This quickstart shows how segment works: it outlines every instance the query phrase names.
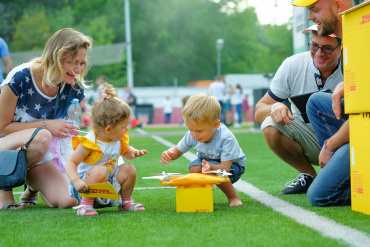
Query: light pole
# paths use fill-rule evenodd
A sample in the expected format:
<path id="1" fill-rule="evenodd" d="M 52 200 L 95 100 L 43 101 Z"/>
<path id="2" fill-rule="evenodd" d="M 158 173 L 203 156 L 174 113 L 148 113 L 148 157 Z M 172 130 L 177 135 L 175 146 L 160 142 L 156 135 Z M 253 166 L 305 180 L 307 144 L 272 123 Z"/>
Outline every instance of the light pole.
<path id="1" fill-rule="evenodd" d="M 130 17 L 129 0 L 125 0 L 125 25 L 126 37 L 126 41 L 127 67 L 127 85 L 129 88 L 133 88 L 134 86 L 133 72 L 132 59 L 131 39 L 131 32 Z"/>
<path id="2" fill-rule="evenodd" d="M 221 74 L 221 49 L 223 48 L 224 40 L 220 38 L 216 40 L 217 57 L 217 76 L 220 76 Z"/>

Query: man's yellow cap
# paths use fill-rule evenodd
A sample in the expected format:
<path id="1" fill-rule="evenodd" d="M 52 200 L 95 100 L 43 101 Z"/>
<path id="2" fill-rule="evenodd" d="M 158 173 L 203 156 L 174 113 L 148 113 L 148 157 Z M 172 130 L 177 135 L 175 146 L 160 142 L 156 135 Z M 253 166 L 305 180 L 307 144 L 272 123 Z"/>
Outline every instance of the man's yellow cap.
<path id="1" fill-rule="evenodd" d="M 297 0 L 293 2 L 292 5 L 302 7 L 306 7 L 313 4 L 314 3 L 318 1 L 319 0 Z"/>

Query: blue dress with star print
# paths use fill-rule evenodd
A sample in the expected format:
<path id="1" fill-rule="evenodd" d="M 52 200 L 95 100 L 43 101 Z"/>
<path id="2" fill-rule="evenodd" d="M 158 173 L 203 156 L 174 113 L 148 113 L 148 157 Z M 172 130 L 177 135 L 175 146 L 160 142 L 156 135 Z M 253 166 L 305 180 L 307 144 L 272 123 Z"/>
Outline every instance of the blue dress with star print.
<path id="1" fill-rule="evenodd" d="M 58 96 L 50 97 L 42 93 L 37 86 L 34 80 L 32 72 L 31 72 L 29 62 L 16 67 L 9 73 L 7 77 L 1 85 L 1 89 L 7 84 L 18 98 L 16 109 L 14 115 L 13 121 L 18 122 L 31 122 L 54 119 L 64 119 L 67 114 L 67 109 L 74 98 L 78 98 L 80 102 L 84 97 L 84 89 L 77 84 L 73 87 L 66 83 L 60 88 L 59 95 L 59 106 L 56 112 L 54 111 L 56 103 L 57 97 Z"/>

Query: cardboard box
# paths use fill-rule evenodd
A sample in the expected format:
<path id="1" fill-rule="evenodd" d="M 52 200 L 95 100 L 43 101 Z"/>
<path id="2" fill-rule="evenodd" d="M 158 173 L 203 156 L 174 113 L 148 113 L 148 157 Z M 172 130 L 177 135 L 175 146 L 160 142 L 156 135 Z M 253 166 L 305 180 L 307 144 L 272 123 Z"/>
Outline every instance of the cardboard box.
<path id="1" fill-rule="evenodd" d="M 351 176 L 351 202 L 352 210 L 370 215 L 370 113 L 363 113 L 359 114 L 351 114 L 349 117 L 350 130 L 350 134 Z"/>
<path id="2" fill-rule="evenodd" d="M 210 184 L 209 186 L 192 188 L 186 187 L 181 187 L 181 186 L 176 189 L 176 204 L 177 212 L 214 212 L 213 205 L 213 192 L 212 187 Z"/>
<path id="3" fill-rule="evenodd" d="M 370 102 L 369 98 L 370 90 L 370 47 L 368 44 L 368 40 L 370 40 L 370 2 L 365 2 L 357 6 L 346 11 L 342 12 L 343 32 L 343 53 L 344 75 L 345 107 L 345 113 L 355 113 L 370 112 Z"/>

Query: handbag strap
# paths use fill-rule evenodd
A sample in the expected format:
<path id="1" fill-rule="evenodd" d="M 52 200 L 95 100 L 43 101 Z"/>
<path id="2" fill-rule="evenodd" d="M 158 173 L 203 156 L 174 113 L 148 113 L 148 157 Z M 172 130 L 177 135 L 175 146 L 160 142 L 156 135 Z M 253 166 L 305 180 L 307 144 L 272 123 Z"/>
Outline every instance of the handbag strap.
<path id="1" fill-rule="evenodd" d="M 54 119 L 56 119 L 57 111 L 59 107 L 60 100 L 60 96 L 61 84 L 58 84 L 58 89 L 57 93 L 55 106 L 54 111 Z"/>
<path id="2" fill-rule="evenodd" d="M 24 150 L 26 150 L 28 147 L 31 141 L 38 132 L 42 129 L 43 129 L 42 127 L 38 127 L 33 133 L 31 137 L 30 138 L 30 139 L 26 144 L 22 145 L 21 149 Z"/>

